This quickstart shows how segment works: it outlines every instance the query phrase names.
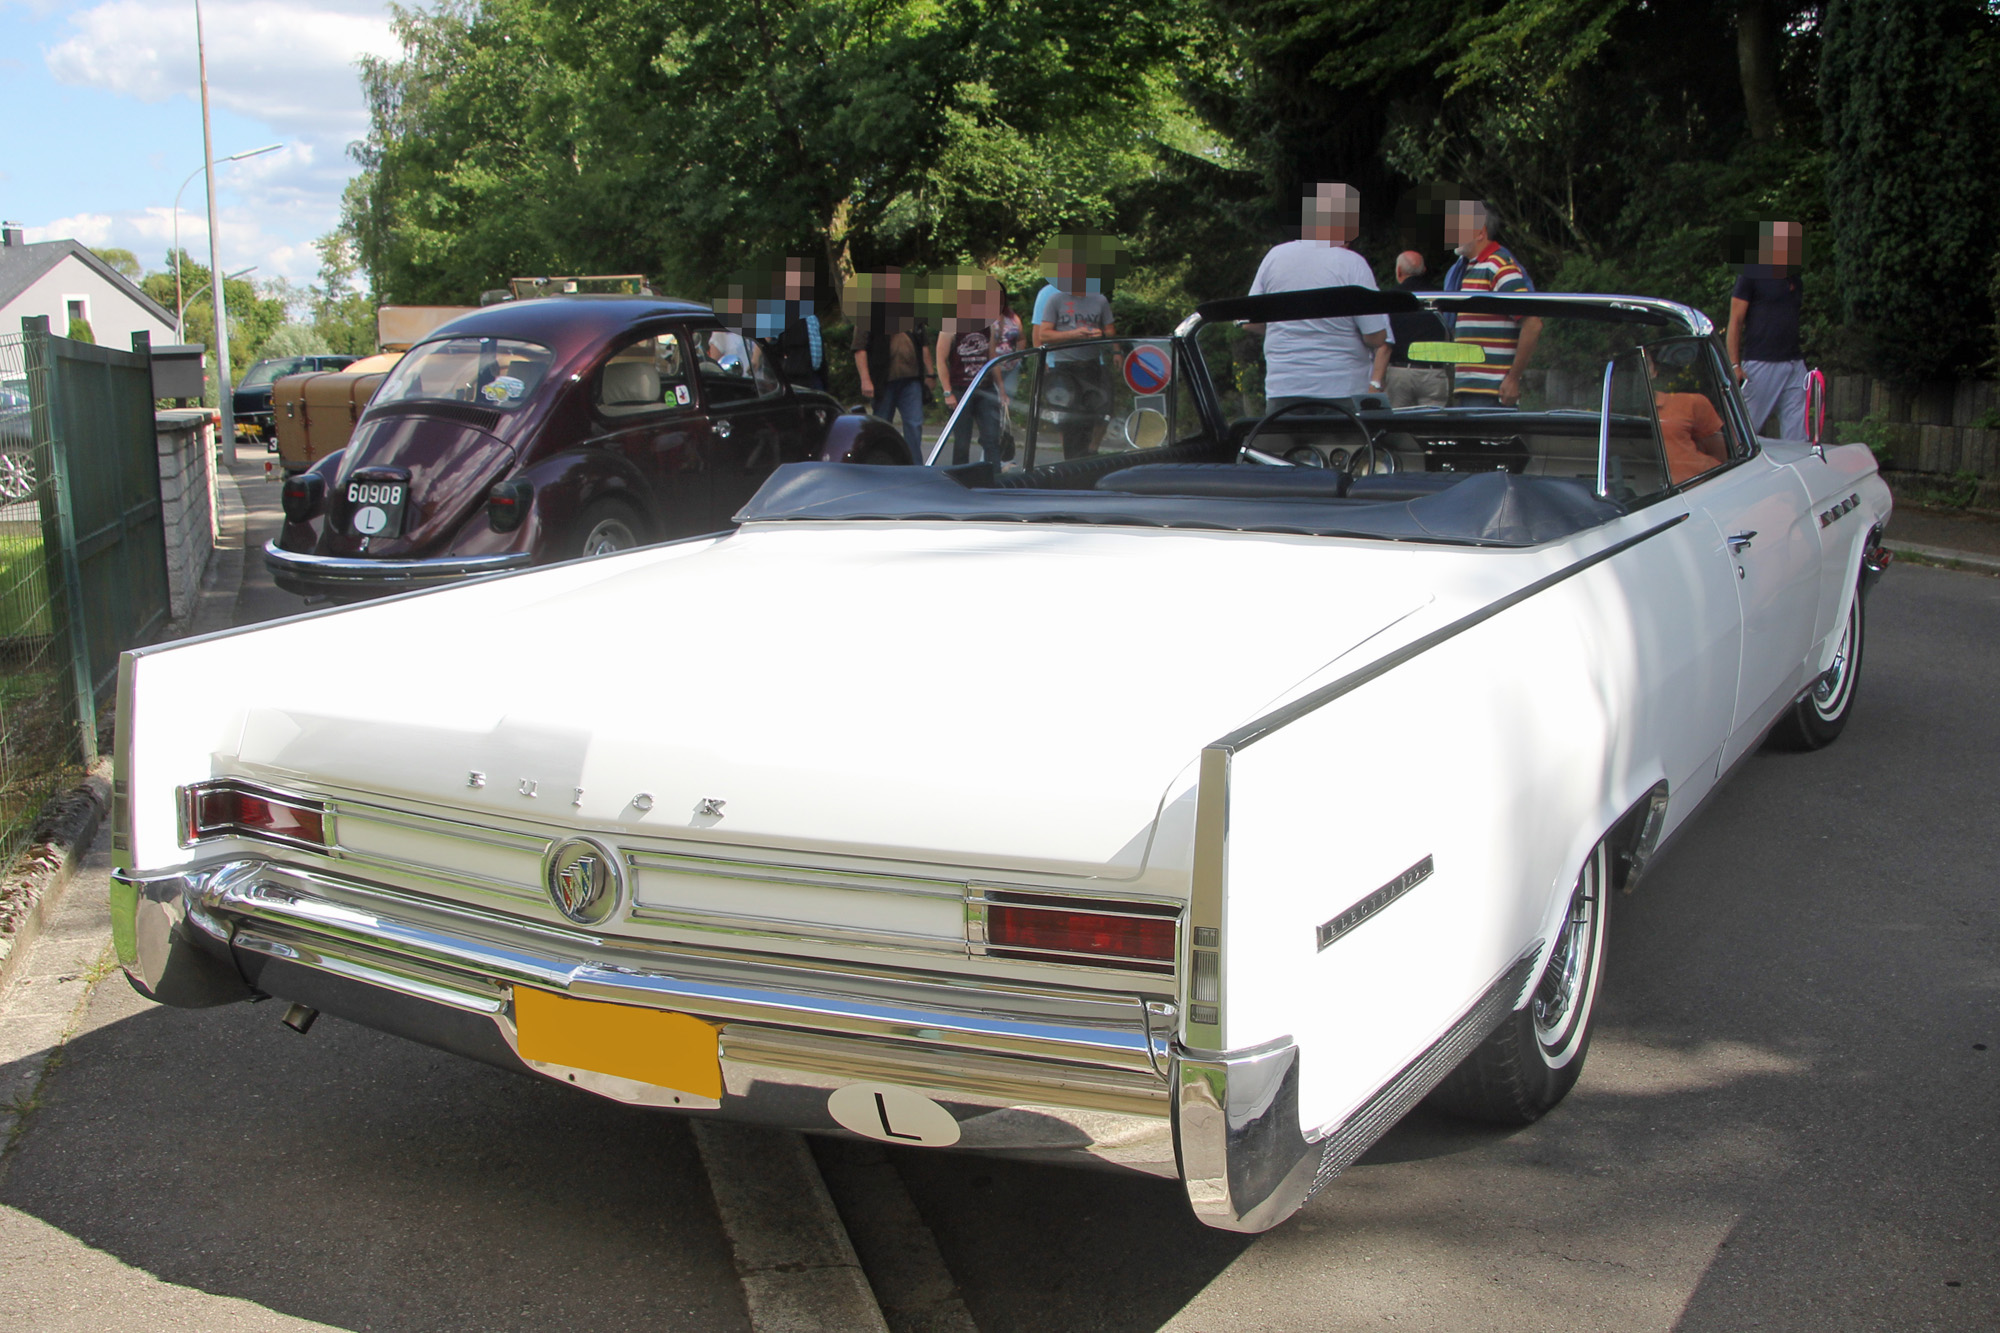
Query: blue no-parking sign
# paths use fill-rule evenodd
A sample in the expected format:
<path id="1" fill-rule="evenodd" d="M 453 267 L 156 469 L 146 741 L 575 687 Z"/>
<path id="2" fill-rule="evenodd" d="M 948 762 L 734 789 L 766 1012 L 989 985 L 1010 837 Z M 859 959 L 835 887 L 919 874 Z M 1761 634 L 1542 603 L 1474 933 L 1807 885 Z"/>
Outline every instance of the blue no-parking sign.
<path id="1" fill-rule="evenodd" d="M 1123 373 L 1127 384 L 1135 394 L 1146 395 L 1158 394 L 1166 388 L 1172 377 L 1171 356 L 1167 349 L 1157 345 L 1143 344 L 1132 349 L 1123 360 Z"/>

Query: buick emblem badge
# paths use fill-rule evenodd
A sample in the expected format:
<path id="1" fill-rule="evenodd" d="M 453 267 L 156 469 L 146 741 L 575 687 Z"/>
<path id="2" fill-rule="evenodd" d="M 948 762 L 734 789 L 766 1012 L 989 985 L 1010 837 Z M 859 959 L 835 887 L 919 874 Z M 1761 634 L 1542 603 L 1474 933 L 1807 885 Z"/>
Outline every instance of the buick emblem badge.
<path id="1" fill-rule="evenodd" d="M 607 921 L 618 907 L 622 894 L 622 872 L 616 854 L 592 841 L 573 839 L 558 844 L 549 858 L 545 875 L 545 888 L 553 905 L 569 920 L 585 926 L 598 926 Z"/>

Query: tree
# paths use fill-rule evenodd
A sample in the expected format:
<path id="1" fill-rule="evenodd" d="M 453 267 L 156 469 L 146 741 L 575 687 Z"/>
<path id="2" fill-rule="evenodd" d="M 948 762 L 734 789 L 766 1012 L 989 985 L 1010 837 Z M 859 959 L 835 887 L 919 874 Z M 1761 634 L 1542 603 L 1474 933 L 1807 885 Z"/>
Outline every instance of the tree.
<path id="1" fill-rule="evenodd" d="M 1983 0 L 1829 0 L 1819 85 L 1829 154 L 1827 185 L 1843 310 L 1872 366 L 1895 377 L 1934 377 L 1975 370 L 1987 357 L 1995 309 L 1985 279 L 1991 272 L 1995 219 L 2000 217 L 2000 19 Z"/>
<path id="2" fill-rule="evenodd" d="M 136 255 L 130 250 L 112 247 L 94 248 L 93 253 L 122 276 L 136 283 L 141 278 L 142 266 Z"/>
<path id="3" fill-rule="evenodd" d="M 379 292 L 392 300 L 464 300 L 517 274 L 638 270 L 700 297 L 721 274 L 782 252 L 818 256 L 827 288 L 856 266 L 927 265 L 1029 252 L 1063 224 L 1110 222 L 1117 188 L 1151 169 L 1150 133 L 1175 95 L 1169 72 L 1202 13 L 1194 0 L 1116 11 L 1078 0 L 1021 5 L 1002 0 L 625 0 L 604 6 L 569 0 L 490 0 L 401 15 L 402 60 L 363 64 L 372 124 L 344 221 Z"/>
<path id="4" fill-rule="evenodd" d="M 368 292 L 357 288 L 360 265 L 352 239 L 338 230 L 318 238 L 314 244 L 322 259 L 318 282 L 307 290 L 312 329 L 331 352 L 364 357 L 376 351 L 375 303 Z"/>

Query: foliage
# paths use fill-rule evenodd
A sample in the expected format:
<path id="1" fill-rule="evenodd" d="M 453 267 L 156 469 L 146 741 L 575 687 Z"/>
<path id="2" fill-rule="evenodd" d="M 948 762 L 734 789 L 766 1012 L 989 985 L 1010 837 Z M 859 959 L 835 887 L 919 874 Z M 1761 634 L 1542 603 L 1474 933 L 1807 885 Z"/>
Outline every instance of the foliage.
<path id="1" fill-rule="evenodd" d="M 68 322 L 66 335 L 70 340 L 94 344 L 96 340 L 89 322 L 81 317 L 72 316 Z"/>
<path id="2" fill-rule="evenodd" d="M 1898 500 L 1923 507 L 1964 510 L 1971 507 L 1977 499 L 1982 479 L 1977 472 L 1960 470 L 1947 477 L 1929 474 L 1902 474 L 1896 478 L 1895 491 Z"/>
<path id="3" fill-rule="evenodd" d="M 318 282 L 307 291 L 313 329 L 332 353 L 366 357 L 376 350 L 375 302 L 369 293 L 356 287 L 360 270 L 353 240 L 337 231 L 320 238 L 314 243 L 322 259 Z"/>
<path id="4" fill-rule="evenodd" d="M 333 353 L 334 349 L 321 330 L 312 325 L 288 322 L 277 327 L 256 351 L 258 360 L 283 357 Z"/>
<path id="5" fill-rule="evenodd" d="M 704 297 L 717 275 L 787 252 L 819 258 L 823 291 L 836 291 L 845 272 L 894 264 L 921 267 L 1029 254 L 1064 225 L 1108 225 L 1119 187 L 1151 169 L 1152 137 L 1175 129 L 1174 52 L 1201 24 L 1194 0 L 1124 11 L 1073 0 L 1022 6 L 1002 0 L 810 0 L 780 8 L 754 0 L 624 0 L 604 7 L 567 0 L 487 0 L 399 15 L 403 60 L 363 62 L 372 123 L 345 221 L 379 293 L 395 301 L 462 301 L 517 274 L 645 271 L 673 289 Z"/>
<path id="6" fill-rule="evenodd" d="M 113 247 L 92 249 L 94 254 L 122 276 L 137 283 L 141 275 L 142 267 L 136 255 L 130 250 Z"/>
<path id="7" fill-rule="evenodd" d="M 1438 275 L 1449 260 L 1437 220 L 1408 206 L 1415 185 L 1447 180 L 1494 205 L 1498 232 L 1544 288 L 1642 291 L 1688 301 L 1722 323 L 1730 296 L 1723 228 L 1739 218 L 1796 219 L 1807 227 L 1805 349 L 1820 364 L 1903 374 L 1962 372 L 2000 351 L 2000 275 L 1989 238 L 2000 207 L 2000 18 L 1990 0 L 1226 0 L 1111 8 L 1076 0 L 616 0 L 448 0 L 439 8 L 398 12 L 401 58 L 363 62 L 370 124 L 312 318 L 341 351 L 373 346 L 357 267 L 385 301 L 462 303 L 516 275 L 642 271 L 661 289 L 705 299 L 718 276 L 795 253 L 818 258 L 823 299 L 852 268 L 980 263 L 1024 304 L 1040 284 L 1034 256 L 1054 231 L 1093 226 L 1125 237 L 1135 265 L 1115 296 L 1121 330 L 1161 332 L 1198 300 L 1244 290 L 1265 247 L 1294 235 L 1300 185 L 1343 179 L 1362 190 L 1362 250 L 1384 274 L 1396 250 L 1421 249 Z"/>
<path id="8" fill-rule="evenodd" d="M 1990 273 L 1995 219 L 2000 217 L 2000 19 L 1983 0 L 1828 0 L 1820 87 L 1829 157 L 1828 177 L 1842 313 L 1861 330 L 1868 359 L 1892 376 L 1931 377 L 1973 370 L 1986 358 L 1993 313 L 1991 295 L 1966 276 Z"/>

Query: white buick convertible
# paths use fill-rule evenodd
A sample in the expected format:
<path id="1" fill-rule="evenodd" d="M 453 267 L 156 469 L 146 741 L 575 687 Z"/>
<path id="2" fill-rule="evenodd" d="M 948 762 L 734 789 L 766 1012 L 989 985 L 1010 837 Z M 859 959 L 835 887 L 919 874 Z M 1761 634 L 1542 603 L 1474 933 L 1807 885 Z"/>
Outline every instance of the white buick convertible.
<path id="1" fill-rule="evenodd" d="M 1177 1178 L 1203 1222 L 1253 1232 L 1284 1219 L 1423 1098 L 1458 1114 L 1523 1124 L 1559 1102 L 1584 1065 L 1612 902 L 1739 761 L 1769 738 L 1807 749 L 1833 740 L 1852 707 L 1889 496 L 1867 448 L 1755 437 L 1705 317 L 1673 303 L 1620 297 L 1407 295 L 1348 288 L 1212 303 L 1166 338 L 1073 343 L 992 362 L 928 467 L 800 463 L 779 469 L 723 534 L 544 567 L 125 655 L 119 682 L 114 901 L 120 959 L 148 996 L 187 1007 L 275 996 L 294 1028 L 323 1012 L 628 1103 L 902 1144 L 1109 1166 Z M 1422 309 L 1460 320 L 1457 340 L 1407 343 L 1411 363 L 1457 377 L 1453 406 L 1306 400 L 1265 412 L 1249 338 L 1257 323 Z M 1496 320 L 1540 332 L 1518 403 L 1474 395 Z"/>

